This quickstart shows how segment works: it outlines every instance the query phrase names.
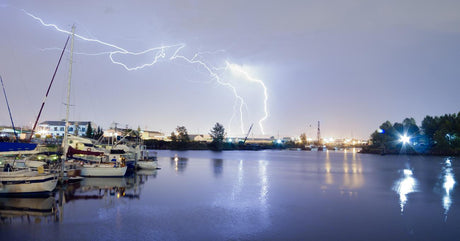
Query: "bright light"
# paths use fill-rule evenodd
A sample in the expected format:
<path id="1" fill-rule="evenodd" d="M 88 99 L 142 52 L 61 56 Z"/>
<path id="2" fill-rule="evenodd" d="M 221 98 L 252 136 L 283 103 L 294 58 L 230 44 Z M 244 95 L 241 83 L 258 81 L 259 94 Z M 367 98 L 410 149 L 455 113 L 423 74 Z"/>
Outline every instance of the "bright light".
<path id="1" fill-rule="evenodd" d="M 277 141 L 278 144 L 281 144 L 282 142 L 281 138 L 280 140 L 279 138 Z"/>
<path id="2" fill-rule="evenodd" d="M 400 140 L 398 140 L 404 144 L 406 144 L 410 142 L 410 137 L 405 134 L 401 136 L 400 135 Z"/>
<path id="3" fill-rule="evenodd" d="M 398 193 L 400 197 L 400 201 L 401 213 L 402 214 L 404 210 L 404 206 L 405 206 L 408 200 L 408 194 L 412 193 L 417 191 L 417 180 L 413 177 L 413 173 L 412 170 L 408 169 L 404 169 L 403 171 L 403 175 L 394 185 L 393 190 Z"/>
<path id="4" fill-rule="evenodd" d="M 377 132 L 382 134 L 386 132 L 382 129 L 380 127 L 377 131 Z"/>

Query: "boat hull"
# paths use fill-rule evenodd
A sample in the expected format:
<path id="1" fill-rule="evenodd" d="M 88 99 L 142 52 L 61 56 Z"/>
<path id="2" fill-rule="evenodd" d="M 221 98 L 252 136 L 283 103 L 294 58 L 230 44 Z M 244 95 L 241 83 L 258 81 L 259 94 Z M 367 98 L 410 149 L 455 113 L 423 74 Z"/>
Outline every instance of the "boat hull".
<path id="1" fill-rule="evenodd" d="M 157 163 L 158 162 L 152 161 L 139 161 L 138 160 L 137 165 L 140 169 L 155 170 L 156 170 L 158 166 Z"/>
<path id="2" fill-rule="evenodd" d="M 122 177 L 126 174 L 127 168 L 127 166 L 121 167 L 113 167 L 113 165 L 85 165 L 81 170 L 81 176 L 86 177 Z"/>
<path id="3" fill-rule="evenodd" d="M 35 172 L 29 173 L 21 173 L 9 172 L 0 174 L 0 195 L 24 195 L 43 194 L 51 192 L 55 189 L 57 184 L 58 180 L 55 174 L 35 174 Z"/>

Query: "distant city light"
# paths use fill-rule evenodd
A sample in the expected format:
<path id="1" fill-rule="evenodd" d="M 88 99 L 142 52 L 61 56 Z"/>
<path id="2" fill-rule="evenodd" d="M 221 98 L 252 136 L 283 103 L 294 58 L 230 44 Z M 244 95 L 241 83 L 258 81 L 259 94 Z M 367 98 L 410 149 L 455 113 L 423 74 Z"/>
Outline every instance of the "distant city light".
<path id="1" fill-rule="evenodd" d="M 377 132 L 382 134 L 385 133 L 385 130 L 384 130 L 380 128 L 377 130 Z"/>
<path id="2" fill-rule="evenodd" d="M 279 138 L 277 141 L 278 144 L 281 144 L 282 142 L 281 138 L 280 140 Z"/>
<path id="3" fill-rule="evenodd" d="M 410 137 L 405 134 L 401 136 L 400 135 L 400 140 L 398 140 L 404 144 L 406 144 L 410 142 Z"/>

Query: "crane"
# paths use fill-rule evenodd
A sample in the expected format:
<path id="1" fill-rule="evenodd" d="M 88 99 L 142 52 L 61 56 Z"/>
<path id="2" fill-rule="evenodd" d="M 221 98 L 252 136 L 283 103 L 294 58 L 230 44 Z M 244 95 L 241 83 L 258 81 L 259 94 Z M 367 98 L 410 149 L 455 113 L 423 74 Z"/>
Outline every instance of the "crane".
<path id="1" fill-rule="evenodd" d="M 245 137 L 244 141 L 242 142 L 243 146 L 247 140 L 248 137 L 252 129 L 253 125 L 253 122 L 250 127 L 246 136 Z"/>

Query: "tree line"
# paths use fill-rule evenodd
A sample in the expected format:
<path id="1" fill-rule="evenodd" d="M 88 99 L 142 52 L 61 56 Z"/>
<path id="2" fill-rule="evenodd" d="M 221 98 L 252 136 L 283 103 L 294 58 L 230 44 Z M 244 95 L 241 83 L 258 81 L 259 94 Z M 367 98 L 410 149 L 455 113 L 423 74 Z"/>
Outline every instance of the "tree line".
<path id="1" fill-rule="evenodd" d="M 393 123 L 387 121 L 381 124 L 378 129 L 371 134 L 370 145 L 363 148 L 363 152 L 376 153 L 406 153 L 415 154 L 454 155 L 460 155 L 460 112 L 456 114 L 447 114 L 440 116 L 426 116 L 421 123 L 421 126 L 418 126 L 413 118 L 405 118 L 401 123 L 397 122 Z"/>

